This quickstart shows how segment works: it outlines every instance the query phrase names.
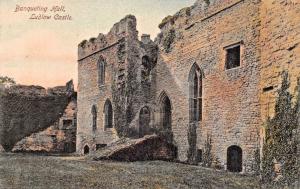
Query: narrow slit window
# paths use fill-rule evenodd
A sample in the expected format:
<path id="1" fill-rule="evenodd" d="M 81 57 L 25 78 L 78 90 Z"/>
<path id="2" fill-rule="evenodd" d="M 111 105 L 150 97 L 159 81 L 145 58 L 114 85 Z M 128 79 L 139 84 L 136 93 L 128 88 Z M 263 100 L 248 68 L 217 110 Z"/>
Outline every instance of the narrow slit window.
<path id="1" fill-rule="evenodd" d="M 101 86 L 105 84 L 105 66 L 106 64 L 103 58 L 101 56 L 98 62 L 98 66 L 97 64 L 98 68 L 98 82 L 99 86 Z"/>
<path id="2" fill-rule="evenodd" d="M 272 86 L 267 87 L 263 88 L 263 92 L 268 92 L 273 90 L 275 88 Z"/>
<path id="3" fill-rule="evenodd" d="M 92 106 L 92 112 L 91 110 L 92 116 L 92 128 L 94 132 L 97 130 L 97 109 L 95 105 Z"/>

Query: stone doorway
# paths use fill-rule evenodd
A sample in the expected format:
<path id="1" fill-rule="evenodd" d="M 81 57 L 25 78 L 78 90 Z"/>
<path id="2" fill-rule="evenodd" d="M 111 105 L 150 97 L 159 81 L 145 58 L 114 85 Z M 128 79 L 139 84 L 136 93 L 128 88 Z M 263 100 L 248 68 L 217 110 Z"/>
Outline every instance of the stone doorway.
<path id="1" fill-rule="evenodd" d="M 84 148 L 84 155 L 89 154 L 90 149 L 89 146 L 86 145 Z"/>
<path id="2" fill-rule="evenodd" d="M 151 116 L 150 109 L 148 107 L 144 107 L 140 110 L 139 119 L 139 137 L 141 138 L 148 134 L 149 134 L 150 130 L 150 126 L 149 128 Z"/>
<path id="3" fill-rule="evenodd" d="M 231 172 L 241 172 L 242 170 L 242 149 L 238 146 L 237 146 L 233 145 L 235 146 L 230 146 L 227 150 L 227 170 Z"/>
<path id="4" fill-rule="evenodd" d="M 171 102 L 168 96 L 165 96 L 162 101 L 161 109 L 162 119 L 162 125 L 164 129 L 169 130 L 171 129 L 171 117 L 172 113 L 171 106 Z"/>

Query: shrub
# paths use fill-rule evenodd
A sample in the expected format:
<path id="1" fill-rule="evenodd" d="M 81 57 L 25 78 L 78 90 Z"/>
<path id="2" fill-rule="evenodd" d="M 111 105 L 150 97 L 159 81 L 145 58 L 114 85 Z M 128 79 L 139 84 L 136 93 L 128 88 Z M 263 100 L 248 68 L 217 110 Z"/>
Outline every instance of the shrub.
<path id="1" fill-rule="evenodd" d="M 265 139 L 263 147 L 262 172 L 262 177 L 265 182 L 270 182 L 274 181 L 276 174 L 274 168 L 274 161 L 279 162 L 281 166 L 281 171 L 283 178 L 279 181 L 283 183 L 281 184 L 286 184 L 290 185 L 296 181 L 298 176 L 299 164 L 297 164 L 297 130 L 299 130 L 299 106 L 300 102 L 299 85 L 300 82 L 298 80 L 298 97 L 294 106 L 292 102 L 293 97 L 288 90 L 290 85 L 288 74 L 284 72 L 282 76 L 283 79 L 281 87 L 278 92 L 278 97 L 276 101 L 275 108 L 275 115 L 272 119 L 269 118 L 265 126 Z"/>

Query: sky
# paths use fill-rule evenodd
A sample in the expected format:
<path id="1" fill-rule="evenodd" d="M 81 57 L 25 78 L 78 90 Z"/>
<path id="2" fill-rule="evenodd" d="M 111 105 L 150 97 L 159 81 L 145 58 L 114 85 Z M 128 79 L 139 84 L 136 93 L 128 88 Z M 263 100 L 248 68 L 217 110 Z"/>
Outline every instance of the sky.
<path id="1" fill-rule="evenodd" d="M 51 87 L 65 84 L 69 80 L 73 79 L 76 86 L 77 84 L 77 46 L 82 40 L 97 37 L 99 33 L 107 33 L 113 25 L 127 15 L 132 14 L 136 16 L 138 25 L 139 35 L 144 33 L 150 34 L 153 40 L 159 32 L 158 25 L 165 16 L 172 15 L 182 8 L 193 4 L 196 0 L 0 0 L 0 76 L 8 76 L 14 78 L 18 84 L 33 85 L 39 85 L 45 87 Z M 16 6 L 25 7 L 48 7 L 47 12 L 39 11 L 32 12 L 20 11 L 16 11 Z M 29 19 L 33 14 L 43 14 L 52 16 L 50 20 L 43 20 Z M 54 14 L 65 15 L 70 15 L 72 20 L 59 21 L 53 19 Z M 65 12 L 58 12 L 54 13 L 50 11 L 53 6 L 64 6 Z"/>

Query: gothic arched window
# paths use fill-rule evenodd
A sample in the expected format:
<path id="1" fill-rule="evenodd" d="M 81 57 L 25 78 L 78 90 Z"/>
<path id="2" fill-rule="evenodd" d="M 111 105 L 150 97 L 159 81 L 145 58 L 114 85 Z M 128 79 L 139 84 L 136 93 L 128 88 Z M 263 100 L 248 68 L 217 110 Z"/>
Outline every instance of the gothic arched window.
<path id="1" fill-rule="evenodd" d="M 104 57 L 100 57 L 97 64 L 98 68 L 98 83 L 100 86 L 105 84 L 105 66 L 106 64 L 103 58 Z"/>
<path id="2" fill-rule="evenodd" d="M 95 105 L 93 105 L 92 108 L 91 112 L 92 114 L 92 127 L 93 131 L 96 131 L 97 127 L 97 109 Z"/>
<path id="3" fill-rule="evenodd" d="M 104 107 L 104 119 L 105 117 L 104 124 L 105 128 L 112 128 L 113 126 L 112 122 L 113 116 L 112 105 L 110 101 L 111 100 L 106 100 Z"/>
<path id="4" fill-rule="evenodd" d="M 202 120 L 202 74 L 200 69 L 197 64 L 193 64 L 192 68 L 189 75 L 189 88 L 190 108 L 190 120 L 191 122 L 200 121 Z"/>

